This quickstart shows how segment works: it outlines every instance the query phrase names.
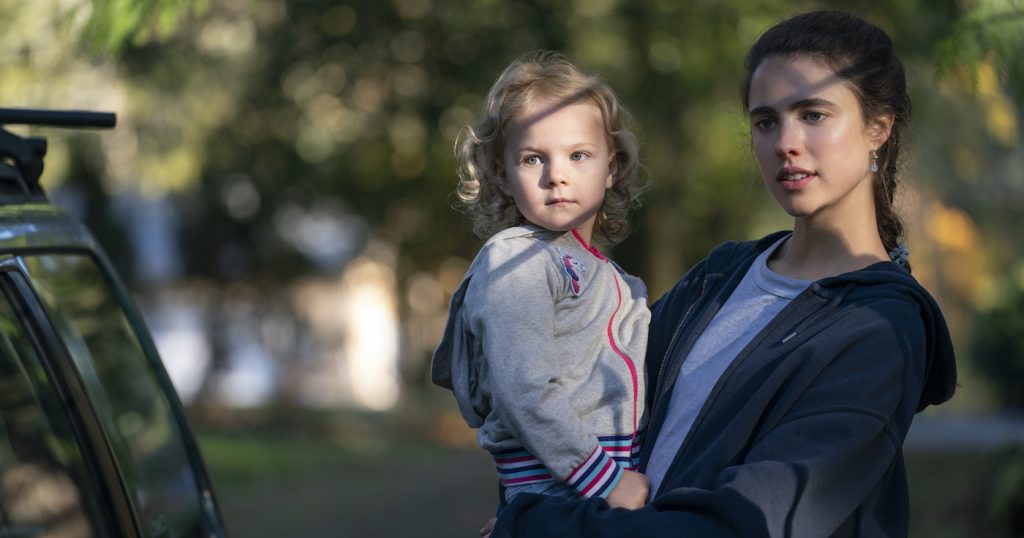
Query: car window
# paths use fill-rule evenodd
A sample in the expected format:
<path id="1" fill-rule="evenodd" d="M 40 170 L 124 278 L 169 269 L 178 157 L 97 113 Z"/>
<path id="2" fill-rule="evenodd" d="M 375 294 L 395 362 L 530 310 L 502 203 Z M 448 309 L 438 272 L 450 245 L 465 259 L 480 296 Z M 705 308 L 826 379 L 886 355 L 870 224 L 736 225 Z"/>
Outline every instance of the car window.
<path id="1" fill-rule="evenodd" d="M 65 344 L 80 375 L 117 459 L 140 520 L 143 534 L 152 537 L 201 535 L 204 527 L 203 502 L 195 477 L 199 470 L 192 467 L 179 423 L 172 411 L 172 404 L 159 379 L 159 374 L 145 353 L 128 318 L 91 256 L 72 254 L 44 254 L 24 257 L 34 285 L 57 330 Z"/>
<path id="2" fill-rule="evenodd" d="M 69 418 L 66 414 L 49 376 L 11 305 L 4 294 L 0 294 L 0 537 L 57 536 L 83 538 L 108 535 L 103 525 L 102 508 L 98 505 L 103 494 L 87 470 Z"/>

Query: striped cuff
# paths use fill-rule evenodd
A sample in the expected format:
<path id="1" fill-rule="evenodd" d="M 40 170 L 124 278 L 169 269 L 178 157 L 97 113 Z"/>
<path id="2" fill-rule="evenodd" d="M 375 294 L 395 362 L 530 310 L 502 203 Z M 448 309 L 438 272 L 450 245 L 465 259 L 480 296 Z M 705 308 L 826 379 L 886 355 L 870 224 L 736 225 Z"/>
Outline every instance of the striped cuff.
<path id="1" fill-rule="evenodd" d="M 640 450 L 642 446 L 642 432 L 638 432 L 635 436 L 631 434 L 598 436 L 598 441 L 602 448 L 618 465 L 627 470 L 636 470 L 638 467 Z"/>
<path id="2" fill-rule="evenodd" d="M 624 474 L 624 470 L 598 445 L 589 457 L 567 477 L 566 484 L 579 492 L 581 496 L 586 497 L 598 496 L 604 498 L 615 486 Z"/>
<path id="3" fill-rule="evenodd" d="M 505 487 L 541 482 L 553 479 L 550 472 L 539 460 L 523 449 L 513 449 L 492 454 L 498 473 L 499 479 Z"/>

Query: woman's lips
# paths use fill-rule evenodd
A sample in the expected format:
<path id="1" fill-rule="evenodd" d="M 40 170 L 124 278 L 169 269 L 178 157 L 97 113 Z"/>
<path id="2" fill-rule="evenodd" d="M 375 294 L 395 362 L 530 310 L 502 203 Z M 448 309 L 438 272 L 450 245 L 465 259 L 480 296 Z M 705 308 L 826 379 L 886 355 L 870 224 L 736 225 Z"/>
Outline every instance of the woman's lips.
<path id="1" fill-rule="evenodd" d="M 797 190 L 808 184 L 811 180 L 815 179 L 818 175 L 808 172 L 796 172 L 798 173 L 784 174 L 780 175 L 777 180 L 784 189 L 791 190 Z"/>

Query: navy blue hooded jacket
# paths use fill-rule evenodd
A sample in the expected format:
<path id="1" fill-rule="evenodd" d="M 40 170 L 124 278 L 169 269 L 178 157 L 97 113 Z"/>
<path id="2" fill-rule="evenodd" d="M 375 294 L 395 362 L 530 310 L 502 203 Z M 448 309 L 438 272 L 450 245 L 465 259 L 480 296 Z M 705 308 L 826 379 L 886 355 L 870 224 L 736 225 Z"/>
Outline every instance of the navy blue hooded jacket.
<path id="1" fill-rule="evenodd" d="M 639 510 L 611 509 L 603 499 L 564 499 L 526 494 L 518 496 L 502 513 L 492 534 L 494 538 L 514 537 L 821 536 L 906 536 L 908 532 L 908 490 L 901 446 L 916 412 L 951 398 L 956 384 L 954 354 L 944 318 L 932 297 L 904 270 L 892 262 L 879 262 L 857 271 L 817 281 L 785 307 L 738 355 L 713 389 L 649 505 Z M 644 467 L 659 433 L 679 368 L 696 340 L 738 284 L 757 255 L 782 236 L 782 231 L 753 242 L 723 244 L 687 273 L 677 285 L 653 306 L 647 360 L 651 416 L 649 435 L 640 459 Z"/>

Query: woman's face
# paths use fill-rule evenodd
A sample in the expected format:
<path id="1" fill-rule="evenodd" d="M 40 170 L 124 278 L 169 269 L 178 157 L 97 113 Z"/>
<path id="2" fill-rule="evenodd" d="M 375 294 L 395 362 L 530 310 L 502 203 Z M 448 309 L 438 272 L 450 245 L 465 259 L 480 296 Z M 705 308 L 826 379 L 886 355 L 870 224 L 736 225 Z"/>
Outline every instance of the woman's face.
<path id="1" fill-rule="evenodd" d="M 865 122 L 859 99 L 847 84 L 824 64 L 808 56 L 767 57 L 752 74 L 749 98 L 752 146 L 766 187 L 785 211 L 799 219 L 824 220 L 840 224 L 855 214 L 874 213 L 871 164 L 871 153 L 887 139 L 891 119 L 884 117 Z"/>

